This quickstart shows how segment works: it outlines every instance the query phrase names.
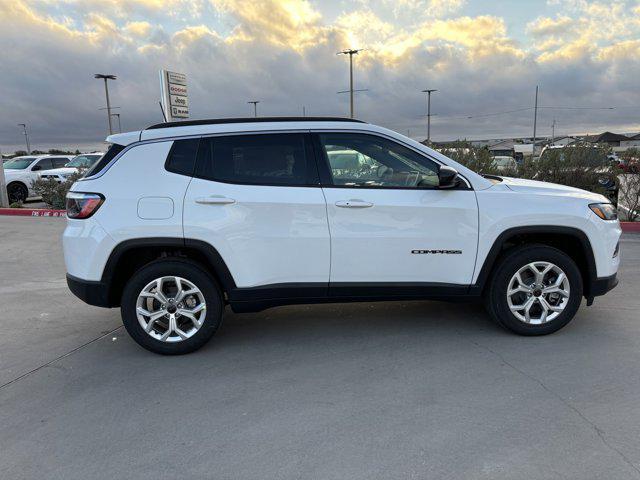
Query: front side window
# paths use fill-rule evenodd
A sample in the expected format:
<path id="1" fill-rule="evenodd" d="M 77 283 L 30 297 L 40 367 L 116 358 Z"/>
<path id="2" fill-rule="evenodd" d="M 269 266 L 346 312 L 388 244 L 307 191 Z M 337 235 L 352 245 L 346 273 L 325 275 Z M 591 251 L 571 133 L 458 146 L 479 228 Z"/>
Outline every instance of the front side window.
<path id="1" fill-rule="evenodd" d="M 304 134 L 260 134 L 258 135 L 245 135 L 204 138 L 201 141 L 196 172 L 197 177 L 223 182 L 232 183 L 264 185 L 307 185 L 312 183 L 312 157 L 308 152 L 308 147 Z"/>
<path id="2" fill-rule="evenodd" d="M 352 133 L 319 133 L 320 142 L 330 168 L 333 185 L 353 187 L 421 188 L 435 188 L 439 186 L 438 173 L 438 164 L 407 148 L 392 141 L 372 135 Z"/>

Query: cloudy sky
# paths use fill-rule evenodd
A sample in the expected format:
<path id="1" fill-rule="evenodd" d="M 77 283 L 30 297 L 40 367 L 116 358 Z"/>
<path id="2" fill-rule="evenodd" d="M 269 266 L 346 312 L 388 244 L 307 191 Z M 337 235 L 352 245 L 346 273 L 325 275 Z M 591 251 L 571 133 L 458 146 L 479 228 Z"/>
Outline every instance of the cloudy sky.
<path id="1" fill-rule="evenodd" d="M 608 129 L 623 132 L 640 130 L 640 0 L 337 0 L 0 0 L 0 87 L 0 149 L 11 150 L 23 142 L 17 123 L 28 123 L 33 145 L 43 147 L 99 144 L 107 132 L 103 85 L 92 77 L 98 71 L 119 76 L 111 86 L 112 105 L 120 107 L 123 130 L 133 130 L 160 121 L 158 68 L 165 68 L 188 74 L 192 118 L 243 116 L 253 113 L 247 100 L 260 99 L 259 115 L 300 115 L 304 105 L 308 115 L 348 115 L 348 96 L 335 93 L 348 87 L 348 60 L 335 52 L 347 48 L 366 48 L 356 59 L 356 88 L 369 89 L 356 96 L 356 116 L 421 139 L 426 135 L 426 100 L 420 89 L 436 88 L 432 103 L 432 139 L 445 139 L 532 135 L 534 87 L 540 85 L 538 133 L 550 134 L 552 120 L 557 120 L 556 133 L 592 133 Z"/>

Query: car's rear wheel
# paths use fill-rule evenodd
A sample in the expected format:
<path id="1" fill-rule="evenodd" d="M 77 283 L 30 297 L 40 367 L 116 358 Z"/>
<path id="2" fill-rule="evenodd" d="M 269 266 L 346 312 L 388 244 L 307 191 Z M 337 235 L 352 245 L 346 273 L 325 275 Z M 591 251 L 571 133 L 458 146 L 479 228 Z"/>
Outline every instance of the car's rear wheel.
<path id="1" fill-rule="evenodd" d="M 205 344 L 215 332 L 220 324 L 224 305 L 220 291 L 214 279 L 196 264 L 188 260 L 172 259 L 152 262 L 136 272 L 126 285 L 122 296 L 121 311 L 124 325 L 130 335 L 138 344 L 151 351 L 162 354 L 183 354 L 193 352 Z"/>
<path id="2" fill-rule="evenodd" d="M 500 261 L 485 294 L 485 305 L 491 316 L 507 329 L 522 335 L 542 335 L 552 333 L 565 326 L 575 315 L 580 305 L 583 293 L 583 284 L 580 272 L 574 261 L 565 253 L 555 248 L 543 245 L 525 245 L 508 252 Z"/>
<path id="3" fill-rule="evenodd" d="M 7 191 L 9 203 L 25 202 L 28 197 L 28 190 L 26 186 L 20 183 L 15 182 L 11 183 L 7 186 Z"/>

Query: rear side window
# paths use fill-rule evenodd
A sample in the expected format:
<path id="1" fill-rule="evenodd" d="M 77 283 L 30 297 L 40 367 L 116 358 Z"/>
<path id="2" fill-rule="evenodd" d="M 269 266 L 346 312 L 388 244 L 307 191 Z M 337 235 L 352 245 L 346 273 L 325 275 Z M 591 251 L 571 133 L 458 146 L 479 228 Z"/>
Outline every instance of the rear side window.
<path id="1" fill-rule="evenodd" d="M 95 175 L 99 173 L 108 165 L 111 160 L 115 157 L 123 150 L 124 150 L 125 146 L 117 144 L 112 144 L 107 151 L 101 158 L 101 159 L 94 164 L 92 168 L 89 169 L 85 175 L 85 177 L 89 177 Z"/>
<path id="2" fill-rule="evenodd" d="M 37 162 L 36 166 L 39 167 L 38 170 L 49 170 L 53 168 L 53 166 L 52 162 L 50 158 L 46 158 Z"/>
<path id="3" fill-rule="evenodd" d="M 53 168 L 61 168 L 65 166 L 69 161 L 69 159 L 68 158 L 60 157 L 52 157 L 51 160 L 53 163 Z"/>
<path id="4" fill-rule="evenodd" d="M 306 136 L 302 134 L 260 134 L 254 135 L 223 136 L 202 139 L 198 157 L 196 176 L 211 180 L 229 183 L 264 185 L 310 185 L 318 183 L 315 165 Z"/>
<path id="5" fill-rule="evenodd" d="M 194 171 L 199 142 L 201 140 L 197 139 L 187 139 L 174 141 L 167 158 L 165 166 L 166 170 L 174 173 L 192 176 Z"/>

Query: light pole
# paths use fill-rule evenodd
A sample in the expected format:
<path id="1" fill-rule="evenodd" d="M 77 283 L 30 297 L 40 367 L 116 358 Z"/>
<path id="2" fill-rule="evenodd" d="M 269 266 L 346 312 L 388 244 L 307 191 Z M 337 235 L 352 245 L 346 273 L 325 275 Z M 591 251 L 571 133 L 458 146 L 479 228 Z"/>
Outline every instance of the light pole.
<path id="1" fill-rule="evenodd" d="M 117 76 L 110 74 L 94 74 L 94 78 L 99 79 L 103 79 L 104 81 L 106 100 L 108 117 L 109 133 L 111 135 L 113 134 L 112 121 L 111 109 L 108 88 L 108 83 L 107 85 L 108 80 L 116 80 Z"/>
<path id="2" fill-rule="evenodd" d="M 423 92 L 421 93 L 427 93 L 427 144 L 431 143 L 430 142 L 430 129 L 431 107 L 431 95 L 432 93 L 437 91 L 437 89 L 426 89 L 421 91 Z"/>
<path id="3" fill-rule="evenodd" d="M 118 129 L 119 133 L 122 133 L 120 117 L 120 113 L 113 113 L 112 116 L 116 117 L 118 122 Z"/>
<path id="4" fill-rule="evenodd" d="M 536 143 L 537 137 L 536 139 L 537 133 L 537 122 L 538 100 L 538 86 L 536 86 L 535 95 L 534 113 L 533 134 L 532 159 L 533 158 L 535 157 Z"/>
<path id="5" fill-rule="evenodd" d="M 257 104 L 261 102 L 259 101 L 255 101 L 255 100 L 254 101 L 250 101 L 246 102 L 249 104 L 253 104 L 254 108 L 254 117 L 258 118 L 257 117 Z"/>
<path id="6" fill-rule="evenodd" d="M 31 153 L 30 146 L 26 124 L 22 123 L 18 124 L 18 126 L 23 126 L 23 134 L 25 137 L 26 144 L 27 150 L 27 154 L 30 155 Z"/>
<path id="7" fill-rule="evenodd" d="M 347 49 L 337 53 L 337 55 L 349 55 L 349 72 L 350 86 L 349 90 L 350 96 L 350 118 L 354 118 L 354 96 L 353 73 L 353 55 L 357 54 L 364 49 Z"/>

